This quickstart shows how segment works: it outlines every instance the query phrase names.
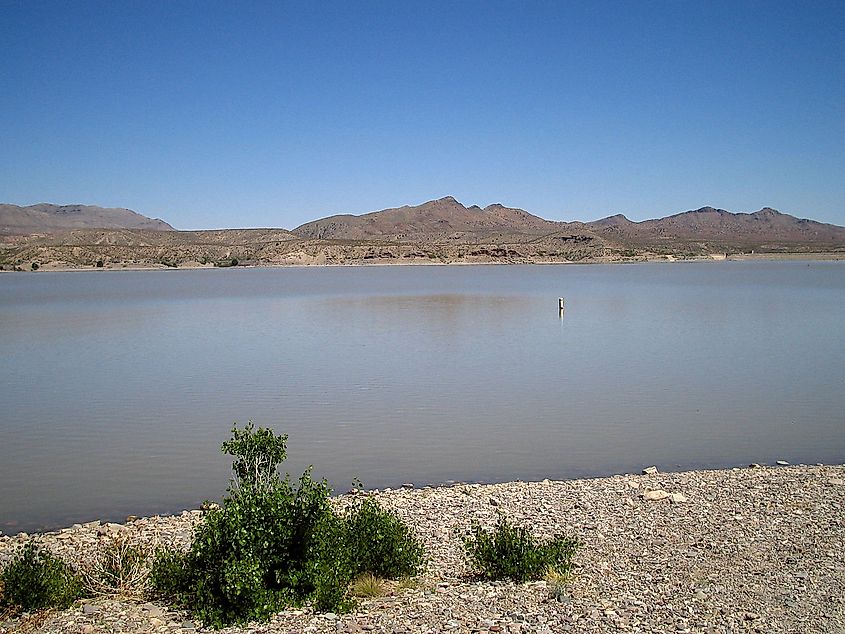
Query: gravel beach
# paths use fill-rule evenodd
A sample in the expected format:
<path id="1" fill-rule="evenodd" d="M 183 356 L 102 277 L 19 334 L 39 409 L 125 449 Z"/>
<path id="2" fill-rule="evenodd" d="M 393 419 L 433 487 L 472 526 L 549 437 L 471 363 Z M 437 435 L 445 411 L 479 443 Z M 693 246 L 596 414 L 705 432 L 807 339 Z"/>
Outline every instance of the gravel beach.
<path id="1" fill-rule="evenodd" d="M 415 488 L 368 492 L 407 521 L 425 544 L 429 565 L 416 586 L 388 596 L 363 600 L 351 615 L 315 614 L 309 610 L 288 610 L 267 623 L 228 629 L 223 632 L 507 632 L 806 632 L 845 633 L 845 466 L 754 466 L 740 469 L 623 475 L 594 479 Z M 477 581 L 463 559 L 461 539 L 474 522 L 492 527 L 500 514 L 530 527 L 539 538 L 562 532 L 576 537 L 583 543 L 575 558 L 575 572 L 561 593 L 544 581 L 520 585 Z M 175 634 L 203 630 L 190 616 L 159 604 L 103 598 L 80 603 L 67 611 L 0 621 L 0 634 L 20 631 L 89 634 L 96 632 L 171 632 Z M 121 525 L 93 522 L 34 537 L 43 545 L 77 565 L 93 555 L 112 535 L 122 533 L 139 542 L 187 545 L 202 512 L 188 511 L 176 516 L 141 518 Z M 0 536 L 0 565 L 4 565 L 21 549 L 28 536 Z M 344 504 L 350 496 L 340 496 L 335 503 Z"/>

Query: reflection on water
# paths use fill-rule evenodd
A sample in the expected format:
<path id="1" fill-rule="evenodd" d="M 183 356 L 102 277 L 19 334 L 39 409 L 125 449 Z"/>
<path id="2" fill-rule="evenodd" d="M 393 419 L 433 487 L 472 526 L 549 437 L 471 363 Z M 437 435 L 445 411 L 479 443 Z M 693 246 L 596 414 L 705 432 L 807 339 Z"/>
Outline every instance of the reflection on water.
<path id="1" fill-rule="evenodd" d="M 234 421 L 252 420 L 290 434 L 289 471 L 297 474 L 310 463 L 339 490 L 360 477 L 368 487 L 461 480 L 541 479 L 631 471 L 653 462 L 666 469 L 768 462 L 782 457 L 795 462 L 841 462 L 845 457 L 845 328 L 845 266 L 841 263 L 723 263 L 621 266 L 403 267 L 18 274 L 0 276 L 0 392 L 3 404 L 0 432 L 0 529 L 7 532 L 92 519 L 177 510 L 220 495 L 227 484 L 228 462 L 218 449 Z M 558 313 L 559 296 L 567 298 L 564 316 Z"/>

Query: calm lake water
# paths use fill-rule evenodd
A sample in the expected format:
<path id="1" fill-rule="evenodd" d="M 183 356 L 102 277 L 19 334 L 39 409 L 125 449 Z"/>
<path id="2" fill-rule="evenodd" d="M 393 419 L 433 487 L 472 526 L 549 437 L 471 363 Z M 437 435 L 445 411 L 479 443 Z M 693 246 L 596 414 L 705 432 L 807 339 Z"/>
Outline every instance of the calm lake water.
<path id="1" fill-rule="evenodd" d="M 359 477 L 367 488 L 460 481 L 560 478 L 631 472 L 653 463 L 666 470 L 770 462 L 845 462 L 845 262 L 716 262 L 628 265 L 374 267 L 11 274 L 0 275 L 0 529 L 6 533 L 197 507 L 202 500 L 219 498 L 227 486 L 230 460 L 218 450 L 234 422 L 253 421 L 290 435 L 287 470 L 297 476 L 310 463 L 341 492 Z M 558 315 L 558 296 L 566 296 L 566 314 Z"/>

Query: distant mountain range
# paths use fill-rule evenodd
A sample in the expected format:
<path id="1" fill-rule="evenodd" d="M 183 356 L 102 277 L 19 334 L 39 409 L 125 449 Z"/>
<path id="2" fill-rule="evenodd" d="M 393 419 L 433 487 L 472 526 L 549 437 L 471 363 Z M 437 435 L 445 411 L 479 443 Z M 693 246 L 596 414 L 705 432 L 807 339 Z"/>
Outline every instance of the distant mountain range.
<path id="1" fill-rule="evenodd" d="M 712 240 L 732 242 L 761 241 L 803 244 L 836 244 L 845 241 L 845 228 L 794 217 L 767 207 L 753 213 L 733 213 L 725 210 L 706 207 L 669 216 L 661 219 L 633 222 L 621 214 L 592 222 L 558 222 L 545 220 L 524 210 L 495 204 L 482 208 L 476 206 L 466 207 L 450 196 L 418 205 L 383 210 L 358 216 L 336 215 L 304 224 L 291 231 L 296 235 L 307 238 L 358 240 L 377 238 L 413 242 L 486 235 L 491 233 L 540 235 L 563 231 L 582 231 L 612 240 L 644 242 L 668 240 Z"/>
<path id="2" fill-rule="evenodd" d="M 44 203 L 24 207 L 8 204 L 0 204 L 0 235 L 19 235 L 39 233 L 52 233 L 77 229 L 96 228 L 118 229 L 123 228 L 157 231 L 172 231 L 173 227 L 160 219 L 152 219 L 127 209 L 119 208 L 106 208 L 84 205 L 69 205 L 63 206 Z"/>
<path id="3" fill-rule="evenodd" d="M 822 223 L 807 219 L 800 219 L 767 207 L 753 213 L 735 213 L 711 207 L 705 207 L 659 219 L 633 222 L 621 214 L 586 224 L 591 230 L 607 237 L 616 237 L 627 241 L 684 240 L 740 242 L 757 241 L 783 243 L 830 245 L 842 243 L 845 234 L 845 228 L 835 225 Z"/>
<path id="4" fill-rule="evenodd" d="M 414 206 L 405 206 L 359 215 L 336 215 L 309 222 L 289 231 L 282 229 L 239 229 L 208 231 L 176 231 L 162 220 L 148 218 L 129 210 L 82 206 L 35 205 L 28 207 L 0 205 L 0 267 L 25 267 L 27 262 L 51 263 L 56 266 L 153 266 L 257 264 L 309 264 L 386 262 L 538 262 L 605 261 L 726 256 L 754 253 L 828 253 L 845 258 L 845 228 L 796 217 L 766 207 L 754 213 L 734 213 L 708 206 L 659 219 L 634 222 L 620 214 L 592 222 L 559 222 L 546 220 L 523 210 L 498 204 L 467 207 L 449 196 Z"/>

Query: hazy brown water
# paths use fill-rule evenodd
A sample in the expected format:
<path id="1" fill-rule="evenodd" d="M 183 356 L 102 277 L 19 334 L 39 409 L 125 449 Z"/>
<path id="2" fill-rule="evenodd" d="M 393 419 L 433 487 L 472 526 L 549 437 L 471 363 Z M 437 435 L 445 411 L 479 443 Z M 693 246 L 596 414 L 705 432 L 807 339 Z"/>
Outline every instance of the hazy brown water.
<path id="1" fill-rule="evenodd" d="M 613 266 L 402 267 L 0 274 L 0 530 L 9 532 L 188 508 L 221 495 L 227 484 L 229 461 L 218 450 L 234 422 L 253 421 L 290 434 L 288 470 L 297 475 L 310 463 L 340 491 L 359 478 L 369 487 L 461 481 L 557 478 L 633 471 L 651 463 L 665 469 L 742 465 L 752 462 L 844 462 L 845 454 L 845 262 L 723 263 Z M 568 305 L 563 319 L 558 316 L 557 297 L 564 295 Z"/>

